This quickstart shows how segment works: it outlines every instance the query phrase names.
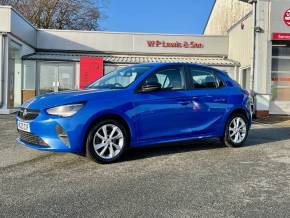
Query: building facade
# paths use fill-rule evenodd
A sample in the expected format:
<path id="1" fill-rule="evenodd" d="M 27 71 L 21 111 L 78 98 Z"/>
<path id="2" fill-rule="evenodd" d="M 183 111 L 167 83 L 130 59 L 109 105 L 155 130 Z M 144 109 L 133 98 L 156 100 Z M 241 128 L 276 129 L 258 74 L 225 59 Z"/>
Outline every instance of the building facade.
<path id="1" fill-rule="evenodd" d="M 245 88 L 252 92 L 255 98 L 255 107 L 258 116 L 264 116 L 268 114 L 290 114 L 290 0 L 217 0 L 215 4 L 207 25 L 204 31 L 208 34 L 212 33 L 215 34 L 228 25 L 221 20 L 214 25 L 212 23 L 216 15 L 223 13 L 228 16 L 234 13 L 228 8 L 219 7 L 230 2 L 230 5 L 240 4 L 241 11 L 230 19 L 232 22 L 227 31 L 227 35 L 229 38 L 229 47 L 228 58 L 238 61 L 240 64 L 239 73 L 233 77 Z M 246 9 L 252 8 L 247 13 L 242 16 Z M 241 18 L 235 22 L 237 16 Z"/>
<path id="2" fill-rule="evenodd" d="M 44 93 L 81 88 L 90 81 L 119 68 L 132 64 L 154 62 L 180 62 L 204 64 L 222 69 L 253 94 L 256 114 L 261 117 L 270 114 L 285 114 L 290 115 L 290 0 L 217 0 L 213 7 L 206 26 L 204 35 L 181 35 L 159 34 L 125 33 L 37 29 L 11 7 L 0 6 L 0 113 L 10 113 L 16 111 L 25 100 Z"/>
<path id="3" fill-rule="evenodd" d="M 32 25 L 20 14 L 11 7 L 0 6 L 0 61 L 1 65 L 0 74 L 0 113 L 11 113 L 17 110 L 23 102 L 37 95 L 49 92 L 55 92 L 64 90 L 77 89 L 83 86 L 91 80 L 124 66 L 133 64 L 155 62 L 180 62 L 204 64 L 216 67 L 226 71 L 231 75 L 238 70 L 239 64 L 227 58 L 228 54 L 228 36 L 180 35 L 158 34 L 124 33 L 101 32 L 89 31 L 57 30 L 37 29 Z"/>
<path id="4" fill-rule="evenodd" d="M 237 22 L 245 16 L 251 11 L 252 11 L 252 7 L 250 4 L 246 4 L 243 2 L 236 0 L 216 0 L 214 4 L 213 5 L 211 13 L 208 19 L 207 24 L 204 29 L 204 34 L 207 35 L 228 35 L 227 32 L 230 27 L 235 23 Z"/>

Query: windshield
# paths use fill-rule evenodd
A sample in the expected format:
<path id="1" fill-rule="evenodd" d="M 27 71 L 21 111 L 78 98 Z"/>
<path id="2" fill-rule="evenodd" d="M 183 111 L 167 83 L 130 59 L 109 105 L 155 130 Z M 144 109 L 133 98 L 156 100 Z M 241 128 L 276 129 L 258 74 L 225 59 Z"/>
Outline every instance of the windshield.
<path id="1" fill-rule="evenodd" d="M 89 84 L 88 88 L 97 89 L 101 88 L 116 89 L 122 89 L 127 87 L 139 78 L 140 76 L 151 68 L 150 66 L 129 66 L 131 67 L 126 67 L 121 69 L 117 71 L 112 72 L 104 76 L 90 85 Z"/>

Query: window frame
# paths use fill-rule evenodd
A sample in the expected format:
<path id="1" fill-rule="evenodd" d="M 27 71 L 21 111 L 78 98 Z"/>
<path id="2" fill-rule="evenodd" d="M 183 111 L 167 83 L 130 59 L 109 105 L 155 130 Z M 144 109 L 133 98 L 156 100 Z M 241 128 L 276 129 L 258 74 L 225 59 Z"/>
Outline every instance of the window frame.
<path id="1" fill-rule="evenodd" d="M 219 72 L 216 70 L 215 69 L 201 66 L 196 66 L 186 65 L 187 79 L 187 84 L 188 90 L 211 90 L 220 89 L 226 87 L 226 84 L 224 80 L 219 76 Z M 214 88 L 210 87 L 212 88 L 206 87 L 208 88 L 194 88 L 193 82 L 192 73 L 190 68 L 194 68 L 197 70 L 203 71 L 209 73 L 210 73 L 215 77 L 216 83 L 216 87 Z M 219 84 L 218 80 L 219 81 L 221 81 L 222 85 L 223 86 L 218 86 Z"/>
<path id="2" fill-rule="evenodd" d="M 180 70 L 182 82 L 184 83 L 183 86 L 183 88 L 179 89 L 161 89 L 158 91 L 154 91 L 157 92 L 165 92 L 180 91 L 184 91 L 188 89 L 187 75 L 186 70 L 184 65 L 180 64 L 181 65 L 169 65 L 160 67 L 152 72 L 143 79 L 139 84 L 135 90 L 135 92 L 140 92 L 142 88 L 142 86 L 148 77 L 149 77 L 153 74 L 157 74 L 159 72 L 163 71 L 167 69 L 171 69 L 173 68 L 177 69 L 179 68 Z"/>

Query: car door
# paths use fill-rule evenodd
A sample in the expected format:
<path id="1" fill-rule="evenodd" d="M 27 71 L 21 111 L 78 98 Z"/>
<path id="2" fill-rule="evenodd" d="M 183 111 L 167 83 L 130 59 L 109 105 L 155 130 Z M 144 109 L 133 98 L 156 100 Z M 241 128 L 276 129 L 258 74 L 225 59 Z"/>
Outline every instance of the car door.
<path id="1" fill-rule="evenodd" d="M 191 99 L 186 93 L 186 84 L 184 72 L 184 66 L 180 65 L 178 66 L 170 66 L 164 67 L 150 74 L 143 82 L 143 84 L 150 82 L 157 82 L 161 84 L 161 90 L 150 92 L 146 92 L 144 93 L 140 92 L 136 94 L 137 98 L 135 102 L 135 108 L 138 112 L 136 122 L 136 127 L 138 134 L 138 138 L 139 142 L 149 141 L 151 140 L 155 142 L 159 140 L 162 141 L 173 139 L 188 134 L 188 129 L 189 125 L 188 118 L 188 114 L 191 110 Z"/>
<path id="2" fill-rule="evenodd" d="M 226 90 L 224 82 L 219 78 L 218 73 L 214 69 L 206 67 L 191 65 L 187 66 L 189 86 L 188 94 L 192 101 L 192 111 L 189 116 L 188 119 L 192 120 L 191 136 L 196 137 L 217 135 L 223 132 L 223 119 L 226 113 L 228 106 L 228 99 Z"/>

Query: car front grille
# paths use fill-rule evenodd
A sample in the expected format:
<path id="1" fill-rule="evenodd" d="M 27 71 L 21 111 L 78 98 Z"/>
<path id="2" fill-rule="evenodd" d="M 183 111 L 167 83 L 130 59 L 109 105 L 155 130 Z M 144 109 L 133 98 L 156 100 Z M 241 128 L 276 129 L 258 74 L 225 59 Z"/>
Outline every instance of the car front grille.
<path id="1" fill-rule="evenodd" d="M 42 146 L 47 147 L 48 147 L 50 146 L 46 143 L 39 137 L 31 133 L 20 130 L 19 131 L 20 140 L 24 142 L 24 143 L 28 143 L 34 145 Z"/>
<path id="2" fill-rule="evenodd" d="M 24 120 L 33 120 L 39 115 L 39 111 L 37 110 L 28 109 L 24 108 L 21 108 L 19 112 L 18 113 L 18 117 Z"/>

